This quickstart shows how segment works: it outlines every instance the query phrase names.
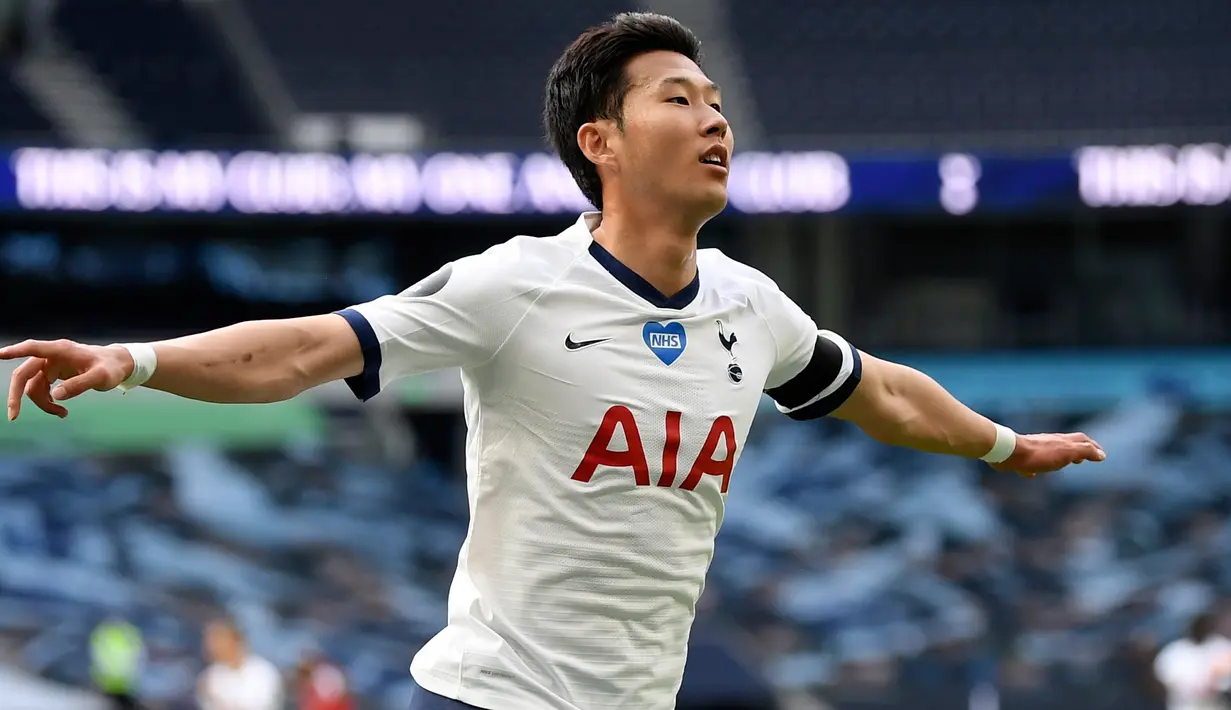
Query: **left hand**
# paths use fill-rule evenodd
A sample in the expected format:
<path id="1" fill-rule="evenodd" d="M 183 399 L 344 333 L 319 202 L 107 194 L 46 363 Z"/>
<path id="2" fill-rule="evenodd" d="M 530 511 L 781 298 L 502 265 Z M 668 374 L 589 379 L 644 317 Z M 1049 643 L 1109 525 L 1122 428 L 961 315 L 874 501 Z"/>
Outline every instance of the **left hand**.
<path id="1" fill-rule="evenodd" d="M 115 388 L 131 375 L 135 364 L 126 349 L 120 346 L 101 346 L 87 345 L 67 340 L 47 341 L 29 340 L 19 344 L 0 348 L 0 361 L 25 358 L 24 362 L 12 371 L 7 401 L 7 417 L 11 422 L 19 416 L 23 394 L 45 412 L 64 419 L 69 412 L 59 401 L 70 399 L 89 390 L 106 391 Z"/>
<path id="2" fill-rule="evenodd" d="M 1083 433 L 1070 433 L 1066 434 L 1044 434 L 1018 435 L 1014 452 L 1008 459 L 999 464 L 991 464 L 997 471 L 1010 472 L 1029 478 L 1059 470 L 1071 464 L 1079 464 L 1085 461 L 1105 461 L 1106 455 L 1101 446 Z"/>

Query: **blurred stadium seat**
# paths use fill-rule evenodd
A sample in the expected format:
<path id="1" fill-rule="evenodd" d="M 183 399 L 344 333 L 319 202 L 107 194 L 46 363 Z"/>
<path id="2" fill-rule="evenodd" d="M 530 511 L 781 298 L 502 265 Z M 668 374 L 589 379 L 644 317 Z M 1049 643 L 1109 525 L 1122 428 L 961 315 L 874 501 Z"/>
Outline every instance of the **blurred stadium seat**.
<path id="1" fill-rule="evenodd" d="M 53 133 L 52 124 L 32 105 L 28 97 L 13 81 L 7 72 L 0 72 L 0 123 L 7 135 L 40 139 Z"/>
<path id="2" fill-rule="evenodd" d="M 1229 513 L 1231 482 L 1217 467 L 1231 455 L 1231 418 L 1195 414 L 1164 396 L 1127 402 L 1112 413 L 1084 421 L 1099 438 L 1143 441 L 1122 474 L 1088 479 L 1079 470 L 1055 484 L 1021 485 L 958 462 L 889 450 L 835 425 L 797 426 L 775 417 L 759 424 L 734 483 L 700 624 L 739 630 L 760 671 L 780 689 L 908 685 L 946 697 L 960 696 L 971 681 L 996 670 L 995 650 L 1007 650 L 1002 669 L 1026 689 L 1070 699 L 1131 684 L 1140 668 L 1125 665 L 1110 638 L 1159 638 L 1231 589 Z M 8 455 L 0 465 L 0 636 L 18 644 L 23 663 L 62 682 L 85 683 L 85 649 L 75 641 L 109 610 L 120 609 L 147 629 L 157 657 L 148 670 L 162 699 L 189 697 L 200 621 L 228 609 L 239 616 L 258 651 L 289 668 L 310 640 L 356 673 L 356 688 L 380 707 L 399 708 L 407 688 L 406 658 L 437 629 L 466 518 L 462 481 L 444 462 L 420 458 L 407 467 L 370 454 L 378 432 L 340 421 L 330 438 L 242 446 L 185 444 L 143 454 L 31 457 Z M 1037 413 L 1028 424 L 1041 428 L 1068 426 L 1067 417 Z M 209 431 L 207 421 L 168 422 L 166 436 L 185 430 Z"/>
<path id="3" fill-rule="evenodd" d="M 307 0 L 289 15 L 279 0 L 245 0 L 254 22 L 271 51 L 298 104 L 304 111 L 332 113 L 413 113 L 429 125 L 436 142 L 456 147 L 513 149 L 538 148 L 542 143 L 541 102 L 546 73 L 560 50 L 582 29 L 626 8 L 624 4 L 607 0 L 580 4 L 563 0 L 544 0 L 529 13 L 524 6 L 487 3 L 475 0 L 420 5 L 384 0 L 356 4 L 342 0 Z"/>
<path id="4" fill-rule="evenodd" d="M 54 23 L 66 45 L 84 54 L 101 76 L 122 99 L 156 144 L 212 146 L 233 145 L 265 145 L 271 138 L 272 128 L 258 109 L 251 87 L 241 78 L 235 60 L 216 33 L 204 26 L 192 9 L 183 3 L 158 0 L 100 0 L 88 2 L 67 2 L 58 4 Z"/>
<path id="5" fill-rule="evenodd" d="M 1193 142 L 1218 139 L 1231 118 L 1231 48 L 1224 40 L 1231 31 L 1231 7 L 1216 0 L 1197 0 L 1170 7 L 1143 0 L 1117 3 L 1113 13 L 1099 1 L 1014 3 L 955 0 L 905 5 L 887 0 L 841 0 L 823 3 L 730 4 L 733 20 L 768 133 L 793 143 L 819 135 L 845 136 L 871 148 L 879 137 L 909 136 L 917 141 L 930 136 L 969 146 L 972 135 L 1010 143 L 1065 132 L 1069 141 L 1112 133 L 1141 136 L 1122 140 Z"/>

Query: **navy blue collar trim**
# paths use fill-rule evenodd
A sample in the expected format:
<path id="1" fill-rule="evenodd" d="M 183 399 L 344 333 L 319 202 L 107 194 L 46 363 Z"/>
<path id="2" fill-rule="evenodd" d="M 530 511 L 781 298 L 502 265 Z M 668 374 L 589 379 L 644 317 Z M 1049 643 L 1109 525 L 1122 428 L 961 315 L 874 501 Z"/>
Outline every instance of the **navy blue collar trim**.
<path id="1" fill-rule="evenodd" d="M 628 289 L 656 307 L 679 310 L 690 304 L 698 294 L 700 286 L 700 276 L 699 271 L 691 282 L 676 294 L 667 297 L 642 277 L 621 262 L 595 240 L 589 246 L 589 251 L 593 258 Z"/>

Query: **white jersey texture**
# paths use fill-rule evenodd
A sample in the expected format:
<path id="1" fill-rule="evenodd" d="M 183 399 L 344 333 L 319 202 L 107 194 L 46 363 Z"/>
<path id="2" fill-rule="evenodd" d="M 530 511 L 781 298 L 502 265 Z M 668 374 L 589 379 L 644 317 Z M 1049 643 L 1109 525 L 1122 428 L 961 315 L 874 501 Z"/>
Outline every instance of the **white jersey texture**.
<path id="1" fill-rule="evenodd" d="M 237 669 L 216 662 L 204 670 L 201 677 L 198 701 L 201 710 L 281 710 L 283 703 L 282 677 L 276 666 L 264 658 L 254 655 L 248 655 Z"/>
<path id="2" fill-rule="evenodd" d="M 771 389 L 782 410 L 800 419 L 825 414 L 847 398 L 859 379 L 859 351 L 817 325 L 764 275 L 713 250 L 698 251 L 698 279 L 678 295 L 665 297 L 594 242 L 590 233 L 602 217 L 592 212 L 555 237 L 520 237 L 450 264 L 403 293 L 342 310 L 364 347 L 365 370 L 347 382 L 363 400 L 400 377 L 452 366 L 461 366 L 468 433 L 466 451 L 470 522 L 449 596 L 447 626 L 415 655 L 410 671 L 426 690 L 479 707 L 574 710 L 672 708 L 682 679 L 689 633 L 724 512 L 727 485 L 764 390 Z M 828 371 L 812 355 L 828 349 Z"/>
<path id="3" fill-rule="evenodd" d="M 1154 667 L 1156 676 L 1167 690 L 1167 710 L 1227 710 L 1229 706 L 1220 695 L 1231 687 L 1231 677 L 1228 673 L 1228 662 L 1231 657 L 1231 640 L 1215 635 L 1198 644 L 1188 639 L 1180 639 L 1167 644 L 1155 659 Z M 1211 683 L 1215 678 L 1221 678 L 1217 683 Z"/>

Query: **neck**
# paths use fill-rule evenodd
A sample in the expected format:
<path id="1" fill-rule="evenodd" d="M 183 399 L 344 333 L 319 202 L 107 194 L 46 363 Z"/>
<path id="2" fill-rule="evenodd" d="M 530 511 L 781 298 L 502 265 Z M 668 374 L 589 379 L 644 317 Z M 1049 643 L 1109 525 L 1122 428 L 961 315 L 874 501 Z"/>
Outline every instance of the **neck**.
<path id="1" fill-rule="evenodd" d="M 666 296 L 674 295 L 685 288 L 697 274 L 696 257 L 698 225 L 676 216 L 674 221 L 664 215 L 632 212 L 605 201 L 601 225 L 593 233 L 593 238 L 618 260 Z"/>

